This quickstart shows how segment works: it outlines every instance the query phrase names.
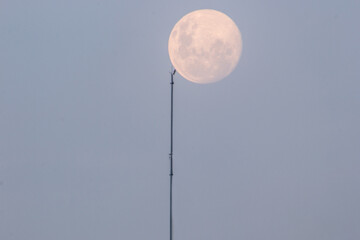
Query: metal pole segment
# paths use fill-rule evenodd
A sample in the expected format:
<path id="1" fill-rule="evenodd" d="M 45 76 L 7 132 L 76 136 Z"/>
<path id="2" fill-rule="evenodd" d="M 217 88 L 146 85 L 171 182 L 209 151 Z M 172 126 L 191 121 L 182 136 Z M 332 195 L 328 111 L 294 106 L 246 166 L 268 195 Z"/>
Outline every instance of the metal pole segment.
<path id="1" fill-rule="evenodd" d="M 171 108 L 170 127 L 170 152 L 169 156 L 170 160 L 170 202 L 170 240 L 174 239 L 173 238 L 173 223 L 172 204 L 172 189 L 173 171 L 173 89 L 174 83 L 173 78 L 176 72 L 176 70 L 170 72 L 171 76 L 171 83 L 170 81 L 171 87 Z"/>

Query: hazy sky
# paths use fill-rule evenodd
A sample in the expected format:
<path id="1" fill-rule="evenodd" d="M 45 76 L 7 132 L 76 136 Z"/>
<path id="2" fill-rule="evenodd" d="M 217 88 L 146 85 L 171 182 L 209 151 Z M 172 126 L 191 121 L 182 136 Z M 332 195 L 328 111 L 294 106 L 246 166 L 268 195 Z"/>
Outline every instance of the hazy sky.
<path id="1" fill-rule="evenodd" d="M 235 71 L 224 80 L 214 84 L 200 85 L 185 80 L 177 74 L 175 79 L 174 218 L 174 240 L 222 240 L 226 239 L 267 240 L 360 240 L 360 30 L 360 0 L 306 0 L 302 1 L 276 0 L 163 1 L 85 0 L 0 0 L 0 240 L 91 240 L 110 239 L 133 240 L 168 240 L 169 145 L 170 63 L 167 51 L 168 37 L 174 24 L 184 15 L 193 10 L 211 8 L 224 12 L 237 23 L 243 37 L 243 54 Z"/>

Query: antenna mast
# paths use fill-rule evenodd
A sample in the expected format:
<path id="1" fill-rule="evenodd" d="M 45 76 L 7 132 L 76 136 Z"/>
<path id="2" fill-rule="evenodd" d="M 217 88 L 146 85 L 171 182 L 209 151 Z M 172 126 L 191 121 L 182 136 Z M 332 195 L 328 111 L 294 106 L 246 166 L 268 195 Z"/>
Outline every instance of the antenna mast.
<path id="1" fill-rule="evenodd" d="M 173 223 L 172 204 L 172 190 L 173 172 L 173 91 L 174 81 L 173 79 L 176 72 L 176 69 L 172 70 L 172 68 L 170 73 L 171 77 L 171 83 L 170 81 L 171 89 L 171 100 L 170 127 L 170 152 L 169 156 L 170 162 L 170 205 L 170 240 L 173 240 Z"/>

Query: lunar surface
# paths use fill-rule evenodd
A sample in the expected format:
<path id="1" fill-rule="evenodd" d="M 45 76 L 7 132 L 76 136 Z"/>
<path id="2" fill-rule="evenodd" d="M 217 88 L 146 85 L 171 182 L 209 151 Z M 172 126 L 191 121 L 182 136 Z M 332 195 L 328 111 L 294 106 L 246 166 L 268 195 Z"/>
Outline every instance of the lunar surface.
<path id="1" fill-rule="evenodd" d="M 230 17 L 218 11 L 209 9 L 203 9 L 189 13 L 179 20 L 174 27 L 170 35 L 168 45 L 169 56 L 172 63 L 178 73 L 188 80 L 197 83 L 210 83 L 218 81 L 226 77 L 233 71 L 237 64 L 241 54 L 242 48 L 242 41 L 240 32 L 235 24 Z"/>

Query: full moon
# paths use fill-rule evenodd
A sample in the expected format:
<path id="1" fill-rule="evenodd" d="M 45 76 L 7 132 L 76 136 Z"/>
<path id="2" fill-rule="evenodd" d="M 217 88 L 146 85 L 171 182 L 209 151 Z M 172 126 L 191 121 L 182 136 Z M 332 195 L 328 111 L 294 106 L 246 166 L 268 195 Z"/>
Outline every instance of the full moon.
<path id="1" fill-rule="evenodd" d="M 242 44 L 241 33 L 232 19 L 225 14 L 216 10 L 206 9 L 202 9 L 191 12 L 184 16 L 176 23 L 170 34 L 168 45 L 169 56 L 172 63 L 178 73 L 188 80 L 197 83 L 204 84 L 218 81 L 226 77 L 233 71 L 237 64 L 242 51 Z"/>

